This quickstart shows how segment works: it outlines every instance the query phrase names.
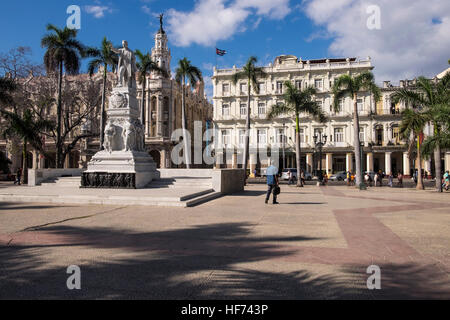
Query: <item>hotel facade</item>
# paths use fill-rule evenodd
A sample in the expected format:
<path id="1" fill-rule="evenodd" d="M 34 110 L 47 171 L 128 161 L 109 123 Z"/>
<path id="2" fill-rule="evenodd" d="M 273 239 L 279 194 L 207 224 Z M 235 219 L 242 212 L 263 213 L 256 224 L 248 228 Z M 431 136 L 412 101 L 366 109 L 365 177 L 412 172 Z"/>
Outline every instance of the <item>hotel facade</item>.
<path id="1" fill-rule="evenodd" d="M 279 166 L 283 168 L 296 168 L 295 141 L 295 116 L 285 115 L 272 120 L 267 120 L 267 115 L 271 108 L 279 102 L 283 102 L 284 82 L 291 81 L 297 88 L 302 89 L 312 85 L 318 91 L 314 98 L 328 117 L 327 123 L 319 123 L 304 113 L 300 118 L 301 161 L 303 169 L 313 174 L 319 168 L 322 161 L 322 170 L 330 174 L 343 171 L 354 171 L 355 165 L 353 142 L 354 134 L 352 117 L 353 111 L 352 98 L 348 96 L 340 101 L 339 113 L 334 111 L 332 88 L 335 79 L 344 74 L 354 76 L 374 68 L 370 58 L 359 60 L 355 58 L 309 60 L 304 61 L 292 55 L 284 55 L 276 58 L 273 64 L 263 68 L 266 74 L 265 78 L 258 79 L 259 93 L 253 92 L 250 104 L 251 120 L 249 170 L 262 173 L 277 155 L 271 156 L 272 148 L 278 149 Z M 401 172 L 405 175 L 410 176 L 415 166 L 415 160 L 409 158 L 407 145 L 399 133 L 401 112 L 406 106 L 392 103 L 390 97 L 396 88 L 388 82 L 383 83 L 381 100 L 375 102 L 373 96 L 368 92 L 358 92 L 358 110 L 360 118 L 360 141 L 364 144 L 363 167 L 364 171 L 376 171 L 381 170 L 387 174 Z M 223 167 L 240 167 L 243 151 L 248 93 L 247 82 L 244 78 L 235 84 L 232 80 L 234 74 L 242 70 L 234 67 L 230 69 L 215 69 L 212 79 L 214 90 L 214 113 L 213 120 L 219 136 L 218 147 L 226 151 L 216 151 L 217 162 Z M 313 138 L 318 135 L 327 136 L 327 141 L 323 147 L 321 160 Z M 423 167 L 430 175 L 434 170 L 434 162 L 429 160 L 423 162 Z M 450 169 L 450 153 L 446 152 L 442 158 L 443 168 Z M 399 87 L 414 87 L 415 81 L 400 81 Z M 427 128 L 425 134 L 432 134 L 431 128 Z"/>

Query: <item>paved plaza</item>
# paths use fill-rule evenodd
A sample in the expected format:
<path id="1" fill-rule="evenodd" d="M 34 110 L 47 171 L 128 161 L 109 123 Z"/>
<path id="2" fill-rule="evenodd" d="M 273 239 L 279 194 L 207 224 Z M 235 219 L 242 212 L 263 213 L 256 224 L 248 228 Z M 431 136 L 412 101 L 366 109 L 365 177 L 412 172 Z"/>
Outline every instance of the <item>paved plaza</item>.
<path id="1" fill-rule="evenodd" d="M 264 205 L 265 185 L 249 185 L 245 192 L 220 198 L 192 208 L 55 204 L 0 202 L 0 298 L 134 299 L 249 299 L 368 299 L 417 298 L 450 299 L 450 226 L 449 193 L 422 192 L 411 189 L 378 188 L 363 192 L 344 186 L 310 186 L 300 189 L 283 185 L 278 205 Z M 77 264 L 81 269 L 81 290 L 68 291 L 66 268 Z M 370 264 L 381 267 L 381 290 L 368 290 L 366 282 L 370 275 L 365 272 Z"/>

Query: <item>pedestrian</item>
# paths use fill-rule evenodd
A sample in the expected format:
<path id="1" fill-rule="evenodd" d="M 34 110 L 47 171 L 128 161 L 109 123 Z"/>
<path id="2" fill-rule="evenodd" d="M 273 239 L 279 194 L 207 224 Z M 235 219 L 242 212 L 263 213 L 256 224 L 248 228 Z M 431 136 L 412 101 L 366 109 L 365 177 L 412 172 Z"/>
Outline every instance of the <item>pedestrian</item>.
<path id="1" fill-rule="evenodd" d="M 279 189 L 278 172 L 278 168 L 274 167 L 276 166 L 271 165 L 271 166 L 267 168 L 267 182 L 268 188 L 266 197 L 265 202 L 267 205 L 270 198 L 271 193 L 273 193 L 273 204 L 279 204 L 277 201 L 277 189 Z"/>
<path id="2" fill-rule="evenodd" d="M 366 172 L 364 176 L 364 178 L 366 185 L 371 186 L 370 179 L 370 177 L 368 173 Z"/>
<path id="3" fill-rule="evenodd" d="M 418 181 L 418 171 L 416 171 L 418 170 L 414 171 L 413 178 L 414 183 L 417 185 Z"/>
<path id="4" fill-rule="evenodd" d="M 287 173 L 288 175 L 288 185 L 291 185 L 292 184 L 293 176 L 291 170 L 289 169 Z"/>
<path id="5" fill-rule="evenodd" d="M 347 185 L 350 186 L 351 184 L 351 171 L 349 171 L 351 170 L 347 171 Z"/>
<path id="6" fill-rule="evenodd" d="M 449 171 L 445 171 L 447 172 L 444 175 L 444 183 L 443 188 L 447 191 L 449 190 L 450 186 L 450 176 Z"/>
<path id="7" fill-rule="evenodd" d="M 389 173 L 388 178 L 388 186 L 392 188 L 393 186 L 393 177 L 392 173 Z"/>
<path id="8" fill-rule="evenodd" d="M 385 173 L 381 170 L 379 170 L 378 180 L 380 184 L 380 187 L 382 187 L 382 182 L 385 176 Z"/>
<path id="9" fill-rule="evenodd" d="M 398 186 L 401 188 L 403 188 L 403 176 L 401 172 L 399 172 L 398 175 Z"/>
<path id="10" fill-rule="evenodd" d="M 303 170 L 301 170 L 301 174 L 300 178 L 301 176 L 302 185 L 306 184 L 305 183 L 305 175 Z"/>
<path id="11" fill-rule="evenodd" d="M 376 172 L 374 176 L 374 186 L 377 187 L 378 179 L 379 179 L 378 172 Z"/>
<path id="12" fill-rule="evenodd" d="M 323 178 L 323 185 L 326 186 L 328 182 L 328 175 L 325 174 Z"/>
<path id="13" fill-rule="evenodd" d="M 17 185 L 21 185 L 21 184 L 22 168 L 18 168 L 16 174 L 16 182 L 15 180 L 14 185 L 19 184 Z"/>

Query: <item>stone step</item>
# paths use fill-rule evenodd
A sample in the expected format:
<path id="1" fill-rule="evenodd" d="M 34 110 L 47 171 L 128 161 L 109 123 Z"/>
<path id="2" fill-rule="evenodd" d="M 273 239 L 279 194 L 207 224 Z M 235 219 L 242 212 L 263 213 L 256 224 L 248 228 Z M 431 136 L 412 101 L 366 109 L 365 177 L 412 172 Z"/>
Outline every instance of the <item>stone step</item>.
<path id="1" fill-rule="evenodd" d="M 206 194 L 187 201 L 186 202 L 186 207 L 192 207 L 211 201 L 218 198 L 222 197 L 224 195 L 220 192 L 211 192 L 213 193 Z"/>
<path id="2" fill-rule="evenodd" d="M 211 189 L 206 190 L 199 191 L 182 197 L 147 197 L 125 196 L 110 196 L 80 195 L 28 195 L 6 194 L 0 194 L 0 201 L 16 202 L 23 203 L 44 203 L 67 204 L 79 204 L 118 205 L 154 206 L 175 207 L 190 207 L 212 200 L 222 195 Z"/>
<path id="3" fill-rule="evenodd" d="M 212 178 L 188 178 L 179 178 L 161 179 L 152 181 L 149 186 L 151 188 L 187 188 L 191 187 L 200 188 L 212 188 Z"/>

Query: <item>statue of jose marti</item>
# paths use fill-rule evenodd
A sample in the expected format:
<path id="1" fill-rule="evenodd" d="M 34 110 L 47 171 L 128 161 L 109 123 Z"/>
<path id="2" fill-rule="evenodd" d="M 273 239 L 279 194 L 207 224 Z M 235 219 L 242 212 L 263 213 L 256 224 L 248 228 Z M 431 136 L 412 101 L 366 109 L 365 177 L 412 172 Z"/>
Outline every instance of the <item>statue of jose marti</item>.
<path id="1" fill-rule="evenodd" d="M 136 60 L 134 52 L 128 48 L 128 42 L 125 40 L 122 41 L 123 48 L 117 49 L 111 46 L 111 50 L 115 53 L 119 55 L 119 60 L 117 69 L 118 83 L 118 87 L 125 87 L 136 88 L 136 79 L 135 75 L 137 71 Z"/>

